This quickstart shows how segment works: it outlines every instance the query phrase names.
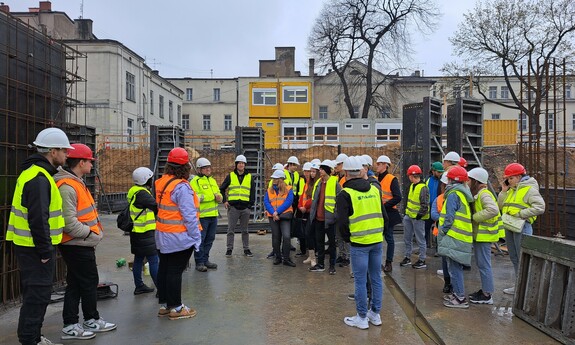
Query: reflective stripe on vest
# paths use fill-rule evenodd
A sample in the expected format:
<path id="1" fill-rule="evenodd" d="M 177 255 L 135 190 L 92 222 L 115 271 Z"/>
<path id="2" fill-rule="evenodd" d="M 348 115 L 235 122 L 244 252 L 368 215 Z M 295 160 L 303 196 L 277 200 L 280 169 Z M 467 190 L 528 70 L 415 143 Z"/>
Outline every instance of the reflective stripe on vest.
<path id="1" fill-rule="evenodd" d="M 375 187 L 371 186 L 369 191 L 365 192 L 360 192 L 350 188 L 343 188 L 350 196 L 353 209 L 353 214 L 349 217 L 350 241 L 354 243 L 363 244 L 369 244 L 378 243 L 383 241 L 383 234 L 384 220 L 382 214 L 382 208 L 379 190 Z"/>
<path id="2" fill-rule="evenodd" d="M 502 223 L 501 216 L 499 214 L 494 217 L 484 221 L 478 224 L 478 230 L 475 242 L 497 242 L 500 237 L 500 226 L 502 229 Z M 484 208 L 481 202 L 481 194 L 488 194 L 491 199 L 497 204 L 495 197 L 488 189 L 484 188 L 478 194 L 478 198 L 474 203 L 475 213 L 482 211 Z"/>
<path id="3" fill-rule="evenodd" d="M 530 205 L 525 202 L 524 198 L 532 186 L 526 185 L 521 187 L 514 190 L 515 189 L 510 189 L 504 202 L 502 210 L 502 213 L 515 214 L 522 210 L 530 207 Z M 527 219 L 529 223 L 533 224 L 537 217 L 533 216 Z"/>
<path id="4" fill-rule="evenodd" d="M 457 191 L 453 191 L 446 195 L 454 193 L 460 198 L 460 208 L 456 211 L 453 223 L 448 232 L 447 235 L 462 242 L 471 243 L 473 242 L 473 231 L 472 227 L 470 206 L 462 192 Z M 440 227 L 443 226 L 445 219 L 447 202 L 444 202 L 442 208 L 439 221 Z M 445 196 L 445 201 L 447 201 L 447 196 Z"/>
<path id="5" fill-rule="evenodd" d="M 76 216 L 79 222 L 89 227 L 91 232 L 99 234 L 102 228 L 95 205 L 93 198 L 90 192 L 86 187 L 85 184 L 80 182 L 73 178 L 63 178 L 56 182 L 56 186 L 60 187 L 65 184 L 70 186 L 75 189 L 77 199 L 76 212 Z M 62 238 L 61 243 L 66 243 L 74 238 L 64 231 Z"/>
<path id="6" fill-rule="evenodd" d="M 389 173 L 384 176 L 384 177 L 380 182 L 382 193 L 382 199 L 384 204 L 386 203 L 393 198 L 393 195 L 391 189 L 391 184 L 395 176 Z M 397 210 L 397 205 L 396 205 L 392 207 Z"/>
<path id="7" fill-rule="evenodd" d="M 415 185 L 412 184 L 409 189 L 408 198 L 406 208 L 406 215 L 411 218 L 415 219 L 421 208 L 420 202 L 420 198 L 421 190 L 426 187 L 425 183 L 420 182 Z M 429 211 L 420 219 L 423 220 L 429 219 Z"/>
<path id="8" fill-rule="evenodd" d="M 60 244 L 62 238 L 62 234 L 65 223 L 62 213 L 62 199 L 59 190 L 54 181 L 53 177 L 43 168 L 36 165 L 32 165 L 21 173 L 17 180 L 13 198 L 6 236 L 6 241 L 12 241 L 16 245 L 28 247 L 35 247 L 28 221 L 28 209 L 22 205 L 22 195 L 25 184 L 34 178 L 39 174 L 43 174 L 48 179 L 51 189 L 48 224 L 50 233 L 51 243 L 54 245 Z M 41 210 L 33 210 L 38 212 Z"/>
<path id="9" fill-rule="evenodd" d="M 130 215 L 133 222 L 133 228 L 132 232 L 137 233 L 144 233 L 148 231 L 152 231 L 156 229 L 156 219 L 153 211 L 147 208 L 143 210 L 135 206 L 136 198 L 132 198 L 138 192 L 142 191 L 151 195 L 151 192 L 146 188 L 138 185 L 134 185 L 129 189 L 127 196 L 128 201 L 130 201 Z"/>
<path id="10" fill-rule="evenodd" d="M 293 188 L 290 186 L 286 186 L 286 190 L 285 192 L 281 194 L 277 194 L 273 188 L 268 188 L 267 192 L 269 201 L 275 211 L 285 202 L 289 193 L 289 191 Z M 289 212 L 293 212 L 293 209 L 291 205 L 281 214 Z M 273 215 L 266 211 L 266 213 L 268 217 L 272 217 Z"/>
<path id="11" fill-rule="evenodd" d="M 190 184 L 195 193 L 199 195 L 203 195 L 204 199 L 200 201 L 200 209 L 199 207 L 200 218 L 209 217 L 217 217 L 219 213 L 218 212 L 218 204 L 215 199 L 215 194 L 219 193 L 219 188 L 214 178 L 213 177 L 203 176 L 201 177 L 196 175 L 190 182 Z"/>
<path id="12" fill-rule="evenodd" d="M 170 180 L 175 176 L 172 175 L 164 174 L 161 178 L 155 181 L 156 201 L 158 204 L 158 212 L 156 220 L 156 230 L 163 232 L 169 232 L 178 233 L 187 231 L 186 227 L 185 227 L 183 218 L 177 205 L 171 199 L 171 193 L 178 184 L 183 183 L 188 183 L 188 181 L 184 179 L 176 179 L 167 185 Z"/>
<path id="13" fill-rule="evenodd" d="M 240 184 L 238 176 L 235 172 L 230 172 L 230 183 L 228 193 L 228 201 L 234 201 L 238 200 L 242 201 L 249 202 L 250 198 L 251 178 L 251 174 L 245 173 L 241 184 Z"/>

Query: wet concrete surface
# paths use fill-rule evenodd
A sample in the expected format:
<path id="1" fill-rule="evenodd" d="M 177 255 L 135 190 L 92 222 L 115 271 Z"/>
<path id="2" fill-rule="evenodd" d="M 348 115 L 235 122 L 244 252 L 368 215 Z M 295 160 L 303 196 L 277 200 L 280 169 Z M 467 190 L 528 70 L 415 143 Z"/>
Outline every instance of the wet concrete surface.
<path id="1" fill-rule="evenodd" d="M 101 334 L 92 340 L 60 341 L 62 301 L 48 306 L 43 332 L 49 339 L 69 344 L 341 344 L 433 344 L 429 339 L 423 340 L 402 308 L 414 308 L 402 301 L 397 302 L 389 292 L 390 284 L 385 282 L 382 315 L 383 326 L 361 330 L 348 327 L 343 322 L 343 317 L 355 315 L 355 303 L 347 299 L 347 295 L 353 292 L 353 281 L 350 277 L 348 268 L 337 268 L 337 275 L 331 276 L 327 273 L 310 273 L 302 262 L 303 258 L 293 258 L 298 267 L 276 266 L 265 256 L 271 251 L 271 233 L 264 236 L 250 235 L 250 243 L 254 258 L 243 257 L 240 235 L 236 234 L 235 250 L 231 258 L 224 257 L 226 236 L 218 233 L 211 254 L 211 260 L 219 265 L 218 270 L 201 273 L 191 268 L 183 274 L 183 302 L 199 312 L 195 318 L 174 321 L 156 317 L 158 305 L 153 293 L 135 296 L 132 275 L 127 266 L 116 268 L 115 261 L 121 257 L 131 260 L 128 238 L 115 228 L 115 215 L 102 215 L 106 236 L 97 249 L 97 258 L 101 281 L 111 281 L 120 285 L 118 298 L 98 301 L 98 307 L 102 318 L 118 324 L 118 330 Z M 512 296 L 502 294 L 502 289 L 513 285 L 512 265 L 508 257 L 493 256 L 495 283 L 494 305 L 472 305 L 466 310 L 455 310 L 444 307 L 442 297 L 443 279 L 435 273 L 441 266 L 440 258 L 429 255 L 426 269 L 401 268 L 398 263 L 403 257 L 403 242 L 401 234 L 396 234 L 396 252 L 393 272 L 389 275 L 415 304 L 445 344 L 559 344 L 551 338 L 513 315 L 511 311 Z M 17 344 L 16 331 L 19 307 L 15 306 L 0 312 L 0 344 Z M 479 274 L 474 266 L 470 272 L 465 272 L 465 287 L 468 294 L 480 288 Z M 148 285 L 153 286 L 148 275 L 145 280 Z"/>

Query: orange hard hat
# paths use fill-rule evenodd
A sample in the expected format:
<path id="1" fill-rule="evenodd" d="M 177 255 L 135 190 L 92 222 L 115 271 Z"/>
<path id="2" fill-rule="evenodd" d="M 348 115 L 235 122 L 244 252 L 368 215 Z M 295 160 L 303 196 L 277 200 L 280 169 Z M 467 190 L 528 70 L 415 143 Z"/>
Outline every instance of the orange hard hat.
<path id="1" fill-rule="evenodd" d="M 460 166 L 453 166 L 453 167 L 449 169 L 447 173 L 447 177 L 452 180 L 460 182 L 464 182 L 468 180 L 468 174 L 466 170 L 462 167 Z"/>
<path id="2" fill-rule="evenodd" d="M 507 166 L 504 171 L 504 178 L 507 178 L 511 176 L 522 175 L 526 174 L 526 170 L 525 170 L 524 166 L 518 163 L 512 163 L 508 165 Z"/>
<path id="3" fill-rule="evenodd" d="M 458 165 L 464 168 L 466 168 L 468 165 L 467 160 L 465 158 L 461 157 L 458 163 Z"/>
<path id="4" fill-rule="evenodd" d="M 189 157 L 188 153 L 185 149 L 180 147 L 176 147 L 169 152 L 168 157 L 168 163 L 172 163 L 181 165 L 188 164 L 189 162 Z"/>
<path id="5" fill-rule="evenodd" d="M 84 144 L 79 143 L 71 144 L 71 145 L 74 149 L 73 150 L 69 150 L 68 153 L 67 157 L 69 158 L 76 159 L 82 159 L 94 161 L 95 159 L 93 156 L 92 150 L 87 146 Z"/>
<path id="6" fill-rule="evenodd" d="M 422 172 L 421 168 L 417 165 L 412 165 L 408 168 L 407 173 L 407 175 L 421 175 L 422 173 Z"/>

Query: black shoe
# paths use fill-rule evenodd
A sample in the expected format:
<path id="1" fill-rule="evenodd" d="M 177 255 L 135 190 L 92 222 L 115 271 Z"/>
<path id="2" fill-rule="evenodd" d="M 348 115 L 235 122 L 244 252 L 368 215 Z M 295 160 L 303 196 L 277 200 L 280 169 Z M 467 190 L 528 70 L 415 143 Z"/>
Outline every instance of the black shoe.
<path id="1" fill-rule="evenodd" d="M 343 259 L 342 262 L 339 263 L 339 267 L 346 267 L 350 265 L 350 260 L 346 259 Z"/>
<path id="2" fill-rule="evenodd" d="M 134 293 L 134 295 L 137 295 L 146 293 L 150 293 L 155 291 L 155 289 L 144 284 L 140 286 L 135 288 Z"/>
<path id="3" fill-rule="evenodd" d="M 470 295 L 469 296 L 469 301 L 476 304 L 493 304 L 493 300 L 491 294 L 490 294 L 486 296 L 481 289 L 480 290 Z"/>
<path id="4" fill-rule="evenodd" d="M 196 270 L 200 272 L 207 272 L 208 269 L 207 268 L 204 264 L 198 264 L 200 265 L 196 265 Z"/>
<path id="5" fill-rule="evenodd" d="M 325 269 L 323 265 L 317 264 L 314 266 L 309 268 L 308 270 L 311 272 L 321 272 L 325 271 Z"/>
<path id="6" fill-rule="evenodd" d="M 296 267 L 296 265 L 289 257 L 288 259 L 284 259 L 283 262 L 284 265 L 292 267 Z"/>
<path id="7" fill-rule="evenodd" d="M 275 255 L 273 251 L 272 252 L 268 254 L 266 258 L 268 259 L 276 257 L 275 256 Z"/>
<path id="8" fill-rule="evenodd" d="M 278 257 L 276 257 L 273 262 L 274 265 L 278 265 L 282 263 L 282 259 Z"/>
<path id="9" fill-rule="evenodd" d="M 244 250 L 244 255 L 247 257 L 253 257 L 253 256 L 252 252 L 248 249 Z"/>
<path id="10" fill-rule="evenodd" d="M 427 267 L 426 264 L 427 263 L 423 260 L 419 260 L 414 264 L 412 266 L 413 268 L 418 269 L 422 269 Z"/>
<path id="11" fill-rule="evenodd" d="M 227 249 L 226 253 L 225 254 L 226 257 L 231 257 L 232 255 L 232 249 Z"/>
<path id="12" fill-rule="evenodd" d="M 295 256 L 295 257 L 299 257 L 307 255 L 305 253 L 300 251 L 301 252 L 296 253 Z"/>
<path id="13" fill-rule="evenodd" d="M 211 269 L 217 269 L 218 265 L 209 261 L 208 260 L 205 264 L 206 268 Z"/>
<path id="14" fill-rule="evenodd" d="M 403 266 L 408 266 L 412 264 L 411 260 L 407 257 L 406 257 L 400 262 L 400 266 L 405 267 Z"/>
<path id="15" fill-rule="evenodd" d="M 335 275 L 336 273 L 336 271 L 335 266 L 330 266 L 329 269 L 329 274 L 331 275 Z"/>
<path id="16" fill-rule="evenodd" d="M 385 265 L 383 267 L 383 271 L 387 273 L 392 272 L 392 262 L 386 260 Z"/>

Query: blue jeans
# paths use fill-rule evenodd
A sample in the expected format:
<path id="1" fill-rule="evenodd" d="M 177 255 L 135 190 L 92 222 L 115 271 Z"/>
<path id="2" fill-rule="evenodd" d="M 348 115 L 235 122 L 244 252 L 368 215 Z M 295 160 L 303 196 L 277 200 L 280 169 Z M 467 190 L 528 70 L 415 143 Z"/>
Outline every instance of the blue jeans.
<path id="1" fill-rule="evenodd" d="M 505 233 L 506 242 L 510 259 L 514 266 L 515 276 L 518 273 L 521 245 L 523 235 L 532 235 L 533 233 L 532 225 L 528 222 L 526 222 L 521 233 L 517 233 L 506 230 Z"/>
<path id="2" fill-rule="evenodd" d="M 382 303 L 383 291 L 381 275 L 381 268 L 383 248 L 382 242 L 364 247 L 358 247 L 350 246 L 351 262 L 354 278 L 355 291 L 354 296 L 356 303 L 356 309 L 359 316 L 363 318 L 367 316 L 367 289 L 366 285 L 368 272 L 372 290 L 371 297 L 371 310 L 376 313 L 380 312 Z"/>
<path id="3" fill-rule="evenodd" d="M 451 279 L 451 282 L 454 294 L 461 299 L 465 297 L 464 281 L 463 272 L 463 265 L 456 261 L 450 258 L 447 258 L 448 268 Z"/>
<path id="4" fill-rule="evenodd" d="M 395 247 L 393 234 L 394 228 L 394 226 L 391 226 L 387 224 L 385 224 L 384 231 L 384 237 L 387 244 L 386 255 L 386 261 L 393 262 L 394 252 L 394 247 Z"/>
<path id="5" fill-rule="evenodd" d="M 150 274 L 154 283 L 157 288 L 157 275 L 159 262 L 159 258 L 157 254 L 153 255 L 143 256 L 135 255 L 134 258 L 133 266 L 132 270 L 134 279 L 135 286 L 138 287 L 142 286 L 144 283 L 142 279 L 142 275 L 143 261 L 145 257 L 148 262 Z"/>
<path id="6" fill-rule="evenodd" d="M 204 264 L 209 261 L 209 254 L 215 238 L 217 226 L 217 217 L 205 217 L 199 219 L 203 229 L 201 232 L 201 243 L 199 247 L 199 250 L 194 253 L 194 256 L 196 265 Z"/>
<path id="7" fill-rule="evenodd" d="M 485 293 L 490 294 L 494 292 L 494 286 L 492 269 L 491 262 L 491 243 L 487 242 L 474 242 L 474 248 L 475 256 L 480 275 L 482 287 L 482 291 Z"/>
<path id="8" fill-rule="evenodd" d="M 419 248 L 419 259 L 425 262 L 426 256 L 426 251 L 425 228 L 425 221 L 413 219 L 406 215 L 403 220 L 404 230 L 405 253 L 405 257 L 410 258 L 412 253 L 412 243 L 414 234 Z"/>

